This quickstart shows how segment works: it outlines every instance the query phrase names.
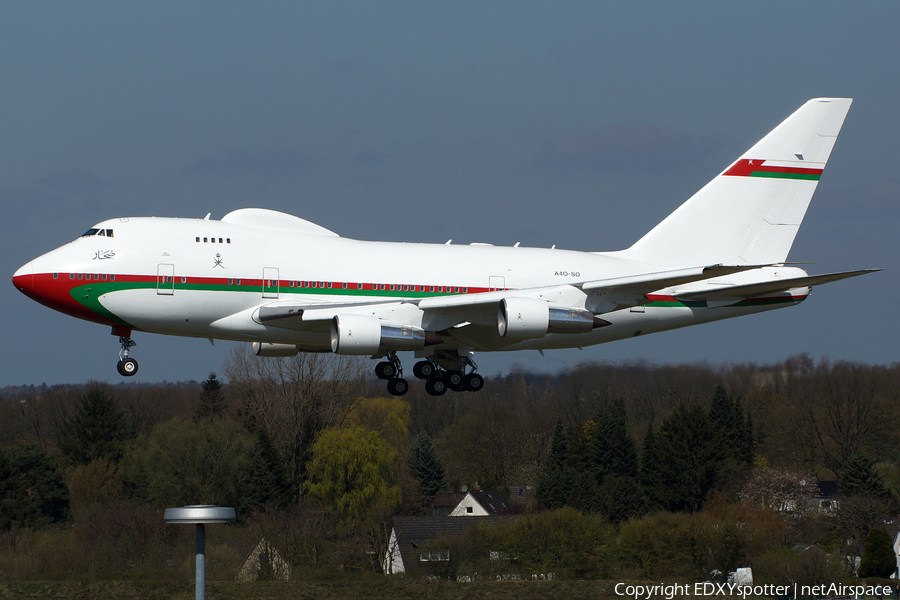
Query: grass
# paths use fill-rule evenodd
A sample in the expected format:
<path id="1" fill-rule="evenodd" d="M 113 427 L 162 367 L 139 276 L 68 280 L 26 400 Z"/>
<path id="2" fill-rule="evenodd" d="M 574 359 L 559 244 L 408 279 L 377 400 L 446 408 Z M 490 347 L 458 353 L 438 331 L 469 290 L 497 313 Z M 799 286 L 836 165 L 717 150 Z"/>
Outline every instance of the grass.
<path id="1" fill-rule="evenodd" d="M 239 600 L 259 599 L 340 600 L 398 600 L 428 598 L 432 600 L 523 600 L 553 598 L 573 600 L 615 597 L 612 581 L 471 582 L 429 581 L 418 579 L 389 578 L 381 576 L 349 576 L 341 580 L 239 583 L 208 580 L 206 590 L 208 598 Z M 21 598 L 122 599 L 167 598 L 186 600 L 194 598 L 193 580 L 181 582 L 143 580 L 124 578 L 119 580 L 10 582 L 0 582 L 0 599 Z"/>

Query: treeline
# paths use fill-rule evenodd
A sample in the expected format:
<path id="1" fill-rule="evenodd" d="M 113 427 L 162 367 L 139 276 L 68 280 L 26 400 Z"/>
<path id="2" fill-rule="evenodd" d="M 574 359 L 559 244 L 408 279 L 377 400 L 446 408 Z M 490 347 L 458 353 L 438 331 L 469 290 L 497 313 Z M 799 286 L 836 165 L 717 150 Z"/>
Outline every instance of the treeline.
<path id="1" fill-rule="evenodd" d="M 247 547 L 264 534 L 296 569 L 379 571 L 392 515 L 430 515 L 430 500 L 438 490 L 478 485 L 503 491 L 511 486 L 534 485 L 538 496 L 518 525 L 481 536 L 509 549 L 505 556 L 533 556 L 528 566 L 489 562 L 480 571 L 548 569 L 547 557 L 560 556 L 553 572 L 578 576 L 704 577 L 748 564 L 771 570 L 795 563 L 797 572 L 850 576 L 852 569 L 845 557 L 861 555 L 870 530 L 895 511 L 900 482 L 900 415 L 895 408 L 900 394 L 900 367 L 819 361 L 801 355 L 773 365 L 718 365 L 585 364 L 556 375 L 513 374 L 489 380 L 482 393 L 430 397 L 416 385 L 403 399 L 379 397 L 381 387 L 369 377 L 369 361 L 326 355 L 261 360 L 237 350 L 221 370 L 227 385 L 211 373 L 202 384 L 117 389 L 97 382 L 84 386 L 29 389 L 0 399 L 0 577 L 37 578 L 33 545 L 56 549 L 55 572 L 96 573 L 132 568 L 164 571 L 189 563 L 183 531 L 161 525 L 163 508 L 200 503 L 236 507 L 240 523 L 223 534 L 231 545 L 221 551 L 221 574 L 237 569 Z M 584 555 L 557 535 L 540 552 L 502 540 L 527 539 L 515 527 L 600 531 Z M 487 561 L 473 539 L 453 541 L 455 559 L 447 570 Z M 842 497 L 832 510 L 815 511 L 816 481 L 839 480 Z M 106 514 L 121 526 L 102 525 Z"/>

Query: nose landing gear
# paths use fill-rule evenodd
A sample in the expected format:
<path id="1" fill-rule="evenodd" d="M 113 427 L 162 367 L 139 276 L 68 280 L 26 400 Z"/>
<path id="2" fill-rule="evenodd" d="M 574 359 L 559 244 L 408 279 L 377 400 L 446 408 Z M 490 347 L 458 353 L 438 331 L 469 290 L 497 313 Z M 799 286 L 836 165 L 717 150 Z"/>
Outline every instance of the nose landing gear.
<path id="1" fill-rule="evenodd" d="M 119 360 L 117 366 L 117 370 L 120 375 L 128 377 L 135 375 L 138 370 L 138 365 L 137 361 L 129 356 L 130 349 L 138 344 L 133 341 L 130 335 L 118 337 L 121 347 L 119 354 Z"/>

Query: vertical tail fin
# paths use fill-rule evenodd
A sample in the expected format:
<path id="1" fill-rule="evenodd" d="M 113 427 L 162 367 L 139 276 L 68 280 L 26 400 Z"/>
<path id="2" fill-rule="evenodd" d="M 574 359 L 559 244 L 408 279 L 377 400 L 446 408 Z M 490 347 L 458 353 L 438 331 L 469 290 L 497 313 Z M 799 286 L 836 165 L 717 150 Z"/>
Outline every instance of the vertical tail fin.
<path id="1" fill-rule="evenodd" d="M 700 190 L 630 248 L 622 253 L 629 258 L 661 266 L 692 266 L 708 264 L 771 264 L 785 261 L 852 101 L 848 98 L 816 98 L 808 101 L 719 175 Z"/>

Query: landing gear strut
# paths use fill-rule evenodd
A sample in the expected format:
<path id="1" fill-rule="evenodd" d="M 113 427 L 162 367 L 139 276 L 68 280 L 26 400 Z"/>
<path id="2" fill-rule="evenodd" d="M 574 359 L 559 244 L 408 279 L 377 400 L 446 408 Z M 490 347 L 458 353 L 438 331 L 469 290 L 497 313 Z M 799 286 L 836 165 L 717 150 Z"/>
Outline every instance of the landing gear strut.
<path id="1" fill-rule="evenodd" d="M 117 366 L 117 370 L 120 375 L 128 377 L 135 375 L 138 370 L 138 364 L 136 360 L 129 357 L 130 349 L 138 344 L 129 336 L 120 336 L 119 339 L 121 346 L 119 353 L 119 360 Z"/>
<path id="2" fill-rule="evenodd" d="M 449 389 L 459 392 L 466 391 L 478 391 L 484 386 L 484 378 L 475 372 L 478 368 L 470 356 L 461 356 L 454 354 L 441 357 L 442 361 L 451 365 L 456 362 L 457 369 L 442 369 L 436 357 L 430 357 L 415 364 L 413 371 L 418 378 L 426 380 L 426 391 L 429 395 L 436 396 L 442 395 Z M 466 373 L 467 368 L 471 369 L 470 373 Z"/>
<path id="3" fill-rule="evenodd" d="M 376 376 L 380 379 L 388 381 L 387 388 L 389 393 L 393 396 L 402 396 L 407 393 L 409 386 L 408 382 L 402 378 L 402 365 L 396 355 L 396 351 L 389 351 L 387 354 L 387 360 L 380 362 L 376 365 L 375 372 Z"/>

